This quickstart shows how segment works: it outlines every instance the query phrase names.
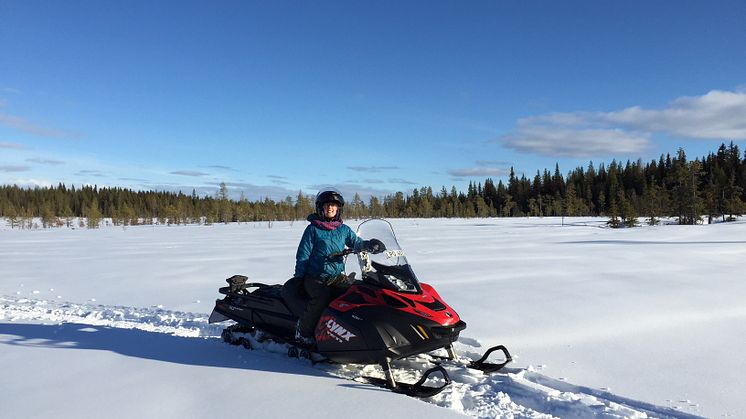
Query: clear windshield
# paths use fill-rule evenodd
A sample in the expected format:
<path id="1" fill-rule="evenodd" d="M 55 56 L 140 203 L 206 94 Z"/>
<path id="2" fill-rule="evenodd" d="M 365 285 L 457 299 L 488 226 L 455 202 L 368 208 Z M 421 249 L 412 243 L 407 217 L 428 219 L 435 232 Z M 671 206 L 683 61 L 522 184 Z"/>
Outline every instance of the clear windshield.
<path id="1" fill-rule="evenodd" d="M 417 279 L 408 262 L 404 251 L 399 244 L 390 223 L 382 219 L 372 219 L 362 222 L 357 230 L 357 235 L 365 240 L 377 239 L 384 243 L 386 250 L 378 254 L 372 254 L 364 252 L 347 258 L 346 265 L 347 273 L 356 272 L 356 276 L 366 282 L 401 292 L 420 293 L 421 289 Z"/>

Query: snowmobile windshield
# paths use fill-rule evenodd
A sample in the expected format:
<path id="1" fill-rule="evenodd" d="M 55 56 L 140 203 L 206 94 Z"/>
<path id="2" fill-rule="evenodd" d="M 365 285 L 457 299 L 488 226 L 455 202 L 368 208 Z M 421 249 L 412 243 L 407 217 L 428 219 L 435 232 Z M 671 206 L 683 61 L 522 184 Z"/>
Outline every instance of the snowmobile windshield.
<path id="1" fill-rule="evenodd" d="M 362 273 L 363 281 L 399 292 L 414 293 L 421 293 L 421 288 L 416 276 L 408 262 L 404 251 L 399 244 L 390 223 L 382 219 L 371 219 L 360 224 L 357 231 L 358 236 L 365 240 L 378 239 L 385 245 L 386 250 L 378 254 L 362 252 L 357 255 L 358 265 L 354 271 Z"/>

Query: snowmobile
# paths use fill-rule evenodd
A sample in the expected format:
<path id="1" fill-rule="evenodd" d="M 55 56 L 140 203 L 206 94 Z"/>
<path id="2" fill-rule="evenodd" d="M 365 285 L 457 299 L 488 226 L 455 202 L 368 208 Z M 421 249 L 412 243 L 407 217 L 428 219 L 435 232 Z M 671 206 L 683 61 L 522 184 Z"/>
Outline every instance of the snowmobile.
<path id="1" fill-rule="evenodd" d="M 237 323 L 223 330 L 222 338 L 229 343 L 251 347 L 250 341 L 240 337 L 242 333 L 255 333 L 262 338 L 287 343 L 289 356 L 308 356 L 311 352 L 324 360 L 335 363 L 378 364 L 383 370 L 385 379 L 365 377 L 372 383 L 415 397 L 428 397 L 438 393 L 451 383 L 448 373 L 437 361 L 455 359 L 453 344 L 466 326 L 455 310 L 448 305 L 431 286 L 418 280 L 397 240 L 390 223 L 381 219 L 373 219 L 362 222 L 357 231 L 358 236 L 366 240 L 375 238 L 383 243 L 385 250 L 377 254 L 362 250 L 355 253 L 351 248 L 329 257 L 346 257 L 345 269 L 350 273 L 339 278 L 333 286 L 336 296 L 322 314 L 315 329 L 315 345 L 311 348 L 303 348 L 294 340 L 296 324 L 305 309 L 307 299 L 301 278 L 292 278 L 280 286 L 249 282 L 247 276 L 235 275 L 227 279 L 229 286 L 218 289 L 225 296 L 217 301 L 208 322 L 214 323 L 232 320 Z M 391 361 L 427 353 L 445 348 L 446 356 L 431 355 L 437 365 L 424 372 L 421 378 L 413 384 L 396 381 L 391 371 Z M 488 373 L 497 371 L 513 359 L 503 344 L 488 349 L 480 359 L 470 362 L 467 366 Z M 486 362 L 489 355 L 496 351 L 502 352 L 505 359 L 499 363 Z M 429 386 L 424 383 L 432 376 L 437 378 L 438 374 L 442 376 L 442 386 Z M 357 265 L 352 260 L 352 254 L 356 255 Z"/>

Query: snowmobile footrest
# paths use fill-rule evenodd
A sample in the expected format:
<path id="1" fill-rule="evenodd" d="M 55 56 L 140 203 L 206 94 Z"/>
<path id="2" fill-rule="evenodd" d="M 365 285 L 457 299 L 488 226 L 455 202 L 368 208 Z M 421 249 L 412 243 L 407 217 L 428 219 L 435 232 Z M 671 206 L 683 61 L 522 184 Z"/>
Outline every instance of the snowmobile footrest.
<path id="1" fill-rule="evenodd" d="M 393 388 L 386 379 L 370 377 L 364 377 L 373 384 L 383 387 L 388 388 L 394 392 L 404 394 L 413 397 L 424 398 L 431 397 L 441 392 L 452 382 L 446 370 L 441 366 L 437 366 L 424 372 L 421 378 L 414 384 L 395 381 Z M 443 385 L 436 387 L 424 385 L 425 381 L 434 373 L 440 373 L 445 381 Z"/>
<path id="2" fill-rule="evenodd" d="M 512 361 L 512 358 L 506 347 L 503 345 L 498 345 L 488 349 L 484 354 L 479 360 L 473 361 L 467 366 L 470 368 L 480 370 L 487 374 L 495 372 L 501 369 L 507 364 Z M 485 362 L 491 353 L 498 350 L 503 352 L 505 357 L 505 361 L 500 363 L 493 363 Z"/>

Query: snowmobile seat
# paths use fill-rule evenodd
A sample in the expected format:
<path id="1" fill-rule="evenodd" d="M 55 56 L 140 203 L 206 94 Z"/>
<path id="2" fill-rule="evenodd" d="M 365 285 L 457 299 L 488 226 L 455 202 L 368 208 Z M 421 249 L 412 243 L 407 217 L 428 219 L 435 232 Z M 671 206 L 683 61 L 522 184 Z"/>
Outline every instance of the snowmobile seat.
<path id="1" fill-rule="evenodd" d="M 306 292 L 303 283 L 303 278 L 299 277 L 294 277 L 285 282 L 283 286 L 282 285 L 281 296 L 292 313 L 297 317 L 301 317 L 305 310 L 309 297 Z"/>

